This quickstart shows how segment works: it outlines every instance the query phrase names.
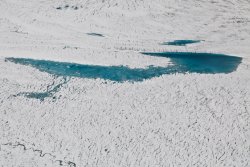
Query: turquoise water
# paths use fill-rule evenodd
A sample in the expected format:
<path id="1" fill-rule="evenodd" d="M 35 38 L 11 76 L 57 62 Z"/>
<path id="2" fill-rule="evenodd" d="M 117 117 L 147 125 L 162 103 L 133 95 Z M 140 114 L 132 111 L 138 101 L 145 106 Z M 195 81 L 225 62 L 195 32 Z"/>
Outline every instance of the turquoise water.
<path id="1" fill-rule="evenodd" d="M 173 65 L 165 67 L 160 67 L 150 66 L 144 69 L 138 68 L 133 69 L 125 66 L 105 66 L 87 65 L 72 63 L 63 62 L 59 62 L 44 60 L 40 60 L 21 58 L 6 58 L 6 60 L 14 63 L 31 66 L 40 70 L 41 71 L 46 72 L 53 75 L 67 77 L 75 77 L 95 79 L 99 78 L 118 82 L 131 81 L 142 81 L 146 79 L 150 79 L 154 77 L 158 77 L 165 74 L 182 73 L 196 73 L 205 74 L 226 73 L 230 73 L 236 70 L 243 58 L 238 57 L 225 55 L 221 54 L 201 53 L 179 52 L 171 52 L 147 53 L 145 52 L 141 54 L 150 56 L 161 57 L 169 58 Z M 30 94 L 27 96 L 38 96 L 42 97 L 48 94 Z"/>
<path id="2" fill-rule="evenodd" d="M 167 42 L 163 42 L 162 45 L 171 45 L 180 46 L 184 46 L 188 44 L 198 43 L 202 41 L 200 40 L 173 40 L 175 41 Z"/>
<path id="3" fill-rule="evenodd" d="M 99 33 L 87 33 L 87 35 L 96 36 L 100 37 L 104 37 L 104 35 Z"/>
<path id="4" fill-rule="evenodd" d="M 107 66 L 85 65 L 73 63 L 59 62 L 58 62 L 43 60 L 39 60 L 20 58 L 6 58 L 7 61 L 13 62 L 18 64 L 27 65 L 31 66 L 40 70 L 41 71 L 49 73 L 53 75 L 60 76 L 78 77 L 83 78 L 88 78 L 95 79 L 99 78 L 114 81 L 120 82 L 127 81 L 143 81 L 144 79 L 148 79 L 166 74 L 174 73 L 175 72 L 174 68 L 159 67 L 155 67 L 151 66 L 145 69 L 140 68 L 132 69 L 128 67 L 124 66 Z"/>
<path id="5" fill-rule="evenodd" d="M 224 54 L 201 53 L 183 52 L 167 52 L 151 53 L 147 53 L 145 52 L 141 54 L 152 56 L 170 58 L 170 60 L 174 65 L 174 66 L 177 70 L 178 73 L 187 73 L 185 72 L 194 73 L 212 74 L 219 73 L 230 73 L 236 70 L 241 62 L 242 62 L 242 58 L 240 57 L 224 55 Z"/>

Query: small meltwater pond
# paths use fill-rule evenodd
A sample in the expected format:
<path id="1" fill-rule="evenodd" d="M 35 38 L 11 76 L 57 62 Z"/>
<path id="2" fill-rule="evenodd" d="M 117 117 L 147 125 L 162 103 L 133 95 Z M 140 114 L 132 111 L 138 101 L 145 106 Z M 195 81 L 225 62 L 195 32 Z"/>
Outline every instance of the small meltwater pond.
<path id="1" fill-rule="evenodd" d="M 59 91 L 62 86 L 68 82 L 68 81 L 67 77 L 63 77 L 62 80 L 62 82 L 58 84 L 51 86 L 49 86 L 46 88 L 50 87 L 50 88 L 43 92 L 22 92 L 17 94 L 17 96 L 24 96 L 28 98 L 38 99 L 39 100 L 44 101 L 45 98 L 50 97 L 55 98 L 54 95 L 55 93 Z"/>
<path id="2" fill-rule="evenodd" d="M 144 69 L 142 68 L 135 68 L 135 69 L 124 66 L 105 66 L 87 65 L 72 63 L 63 62 L 59 62 L 44 60 L 40 60 L 21 58 L 6 58 L 6 60 L 15 63 L 34 67 L 41 71 L 49 73 L 53 75 L 67 77 L 67 76 L 72 77 L 88 78 L 93 79 L 99 78 L 118 82 L 131 81 L 142 81 L 146 79 L 150 79 L 154 77 L 158 77 L 165 74 L 182 73 L 198 73 L 203 74 L 230 73 L 236 70 L 243 58 L 238 57 L 225 55 L 221 54 L 203 53 L 179 52 L 162 52 L 156 53 L 144 52 L 143 55 L 149 56 L 162 57 L 169 58 L 172 63 L 173 64 L 166 67 L 160 67 L 150 66 Z"/>
<path id="3" fill-rule="evenodd" d="M 160 43 L 163 45 L 168 45 L 181 46 L 185 46 L 189 44 L 198 43 L 202 41 L 200 40 L 175 40 L 173 41 Z"/>
<path id="4" fill-rule="evenodd" d="M 104 37 L 104 35 L 99 33 L 86 33 L 87 35 L 100 37 Z"/>

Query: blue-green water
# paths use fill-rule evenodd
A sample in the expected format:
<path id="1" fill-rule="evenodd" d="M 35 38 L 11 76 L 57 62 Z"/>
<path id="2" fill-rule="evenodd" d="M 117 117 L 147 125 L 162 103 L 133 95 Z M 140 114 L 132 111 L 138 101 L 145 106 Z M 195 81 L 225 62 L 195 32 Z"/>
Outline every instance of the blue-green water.
<path id="1" fill-rule="evenodd" d="M 212 74 L 219 73 L 230 73 L 236 70 L 241 62 L 242 62 L 242 58 L 240 57 L 224 55 L 224 54 L 201 53 L 183 52 L 168 52 L 148 53 L 144 52 L 143 54 L 146 55 L 160 57 L 170 58 L 170 60 L 174 65 L 174 67 L 179 70 L 176 71 L 179 73 L 187 73 L 185 72 L 194 73 Z"/>
<path id="2" fill-rule="evenodd" d="M 6 58 L 7 61 L 13 62 L 18 64 L 27 65 L 31 66 L 40 70 L 41 71 L 49 73 L 53 75 L 60 76 L 78 77 L 83 78 L 88 78 L 95 79 L 99 78 L 114 81 L 120 82 L 127 81 L 142 81 L 145 79 L 149 79 L 151 78 L 160 76 L 164 74 L 168 74 L 176 71 L 172 68 L 160 67 L 155 67 L 151 66 L 145 69 L 140 68 L 132 69 L 128 67 L 124 66 L 102 66 L 90 65 L 86 65 L 71 63 L 62 62 L 58 62 L 43 60 L 39 60 L 20 58 Z"/>
<path id="3" fill-rule="evenodd" d="M 198 43 L 202 41 L 200 40 L 173 40 L 175 41 L 167 42 L 163 42 L 162 45 L 171 45 L 180 46 L 184 46 L 188 44 Z"/>
<path id="4" fill-rule="evenodd" d="M 160 67 L 150 66 L 144 69 L 142 68 L 137 68 L 133 69 L 125 66 L 105 66 L 87 65 L 72 63 L 63 62 L 59 62 L 44 60 L 40 60 L 21 58 L 6 58 L 6 60 L 14 63 L 31 66 L 40 70 L 41 71 L 46 72 L 53 75 L 67 77 L 75 77 L 95 79 L 99 78 L 118 82 L 131 81 L 142 81 L 146 79 L 150 79 L 154 77 L 158 77 L 165 74 L 182 73 L 198 73 L 205 74 L 226 73 L 230 73 L 236 70 L 238 66 L 241 62 L 242 58 L 233 56 L 229 56 L 221 54 L 201 53 L 179 52 L 171 52 L 147 53 L 145 52 L 141 54 L 150 56 L 163 57 L 169 58 L 173 65 L 165 67 Z M 36 96 L 31 94 L 28 96 Z M 39 94 L 39 96 L 43 96 L 43 94 Z"/>
<path id="5" fill-rule="evenodd" d="M 104 35 L 99 33 L 87 33 L 87 35 L 96 36 L 100 37 L 104 37 Z"/>

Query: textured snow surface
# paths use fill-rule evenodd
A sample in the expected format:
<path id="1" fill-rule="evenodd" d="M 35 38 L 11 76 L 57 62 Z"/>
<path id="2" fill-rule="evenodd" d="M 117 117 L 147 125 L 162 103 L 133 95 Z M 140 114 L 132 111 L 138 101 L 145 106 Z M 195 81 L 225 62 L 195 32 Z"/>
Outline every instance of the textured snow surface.
<path id="1" fill-rule="evenodd" d="M 7 167 L 66 166 L 71 167 L 116 166 L 198 166 L 228 166 L 246 167 L 250 166 L 250 30 L 250 0 L 153 0 L 14 0 L 0 0 L 0 166 Z M 9 57 L 27 58 L 105 66 L 127 66 L 131 68 L 145 68 L 151 65 L 165 67 L 170 63 L 166 58 L 143 55 L 139 52 L 166 52 L 169 51 L 181 51 L 219 53 L 238 56 L 243 58 L 242 62 L 236 71 L 228 74 L 178 74 L 164 75 L 141 82 L 129 82 L 119 83 L 101 79 L 69 78 L 56 77 L 31 67 L 4 61 Z M 186 46 L 173 46 L 161 45 L 164 41 L 185 40 L 187 39 L 202 40 L 201 43 L 190 44 Z M 43 99 L 26 97 L 24 92 L 54 92 L 49 96 Z M 88 33 L 100 34 L 104 36 L 87 35 Z"/>

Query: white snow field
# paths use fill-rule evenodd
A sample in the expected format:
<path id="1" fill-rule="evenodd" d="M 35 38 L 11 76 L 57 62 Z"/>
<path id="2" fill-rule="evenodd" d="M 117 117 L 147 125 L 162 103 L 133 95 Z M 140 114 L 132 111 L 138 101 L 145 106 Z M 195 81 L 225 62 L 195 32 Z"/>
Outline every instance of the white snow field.
<path id="1" fill-rule="evenodd" d="M 250 167 L 250 0 L 244 0 L 0 0 L 0 167 L 55 167 L 59 166 L 78 167 L 158 167 L 199 167 L 203 166 L 214 167 Z M 67 82 L 63 84 L 63 78 L 54 76 L 32 67 L 8 62 L 5 58 L 14 57 L 51 60 L 55 61 L 94 65 L 111 66 L 127 66 L 131 68 L 145 68 L 150 65 L 163 67 L 169 64 L 168 59 L 143 55 L 142 51 L 150 52 L 165 51 L 178 51 L 220 53 L 242 57 L 242 62 L 235 72 L 227 74 L 203 74 L 193 73 L 164 75 L 140 82 L 114 82 L 109 80 L 68 77 Z M 27 97 L 21 92 L 44 92 L 59 84 L 61 88 L 51 97 L 47 97 L 43 100 Z M 203 40 L 202 42 L 183 46 L 174 46 L 160 45 L 161 42 L 183 39 Z M 101 33 L 104 37 L 88 35 L 87 33 Z"/>

